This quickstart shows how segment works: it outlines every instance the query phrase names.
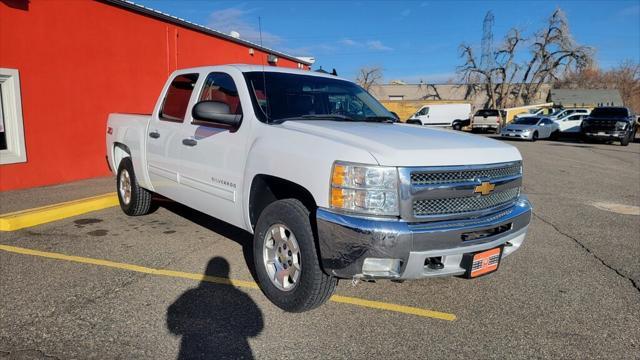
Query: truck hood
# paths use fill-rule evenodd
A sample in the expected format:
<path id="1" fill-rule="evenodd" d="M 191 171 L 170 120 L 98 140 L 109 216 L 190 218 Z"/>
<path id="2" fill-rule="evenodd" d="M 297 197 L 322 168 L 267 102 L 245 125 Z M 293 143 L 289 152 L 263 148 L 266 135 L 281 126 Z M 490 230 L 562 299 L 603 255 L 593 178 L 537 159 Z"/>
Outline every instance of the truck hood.
<path id="1" fill-rule="evenodd" d="M 495 163 L 521 160 L 520 154 L 516 148 L 510 145 L 484 137 L 450 130 L 403 124 L 352 122 L 312 120 L 308 121 L 287 121 L 279 126 L 304 134 L 326 138 L 368 151 L 377 161 L 380 165 L 389 166 L 430 166 L 471 165 Z M 310 151 L 321 151 L 321 149 L 314 149 Z M 340 160 L 349 161 L 349 159 L 335 159 Z"/>

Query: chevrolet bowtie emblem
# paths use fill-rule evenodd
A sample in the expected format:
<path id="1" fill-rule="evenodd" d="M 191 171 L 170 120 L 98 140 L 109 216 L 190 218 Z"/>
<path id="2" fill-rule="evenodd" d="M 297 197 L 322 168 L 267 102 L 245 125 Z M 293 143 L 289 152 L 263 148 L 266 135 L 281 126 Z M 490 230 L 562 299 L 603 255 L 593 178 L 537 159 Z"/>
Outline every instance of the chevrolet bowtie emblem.
<path id="1" fill-rule="evenodd" d="M 474 188 L 474 193 L 478 193 L 484 196 L 489 194 L 494 190 L 495 186 L 496 185 L 489 183 L 491 182 L 482 182 L 482 183 Z"/>

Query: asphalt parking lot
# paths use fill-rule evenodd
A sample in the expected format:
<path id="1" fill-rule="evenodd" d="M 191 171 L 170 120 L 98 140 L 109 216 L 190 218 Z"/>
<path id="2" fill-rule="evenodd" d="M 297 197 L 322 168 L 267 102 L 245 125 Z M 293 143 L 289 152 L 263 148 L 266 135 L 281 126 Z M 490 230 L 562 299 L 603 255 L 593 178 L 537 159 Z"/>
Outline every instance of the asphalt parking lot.
<path id="1" fill-rule="evenodd" d="M 534 215 L 524 247 L 502 263 L 499 272 L 474 280 L 448 278 L 400 283 L 384 282 L 352 284 L 342 280 L 336 295 L 388 304 L 387 310 L 333 301 L 309 313 L 287 314 L 275 307 L 254 287 L 248 264 L 250 235 L 204 215 L 165 201 L 155 213 L 144 217 L 127 217 L 116 207 L 20 230 L 1 233 L 0 264 L 0 358 L 32 359 L 143 358 L 165 359 L 186 358 L 263 358 L 267 359 L 364 358 L 640 358 L 640 215 L 640 142 L 627 147 L 566 141 L 510 142 L 523 153 L 525 170 L 524 189 L 534 205 Z M 0 195 L 1 202 L 17 199 L 24 203 L 38 203 L 42 197 L 64 195 L 65 190 Z M 456 316 L 454 320 L 408 314 L 400 306 L 408 306 Z M 95 188 L 109 186 L 110 179 L 91 182 Z M 234 285 L 221 284 L 223 277 L 238 280 Z M 210 276 L 209 281 L 196 280 L 202 274 Z M 149 273 L 148 269 L 163 269 L 167 272 Z"/>

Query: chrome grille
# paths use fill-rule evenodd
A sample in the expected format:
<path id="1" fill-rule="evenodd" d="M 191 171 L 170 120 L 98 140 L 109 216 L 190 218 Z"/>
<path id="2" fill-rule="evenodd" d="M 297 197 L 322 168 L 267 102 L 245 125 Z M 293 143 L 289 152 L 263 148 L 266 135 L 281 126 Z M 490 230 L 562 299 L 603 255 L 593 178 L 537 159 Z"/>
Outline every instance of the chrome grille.
<path id="1" fill-rule="evenodd" d="M 476 181 L 476 179 L 491 180 L 520 175 L 522 167 L 520 162 L 507 164 L 506 166 L 484 168 L 482 169 L 457 170 L 443 171 L 415 171 L 411 173 L 411 185 L 424 185 L 445 184 Z"/>
<path id="2" fill-rule="evenodd" d="M 504 191 L 497 191 L 489 195 L 483 196 L 477 195 L 465 197 L 417 200 L 413 202 L 413 210 L 414 216 L 444 215 L 451 214 L 460 214 L 485 210 L 509 203 L 515 201 L 519 195 L 520 189 L 518 186 Z"/>

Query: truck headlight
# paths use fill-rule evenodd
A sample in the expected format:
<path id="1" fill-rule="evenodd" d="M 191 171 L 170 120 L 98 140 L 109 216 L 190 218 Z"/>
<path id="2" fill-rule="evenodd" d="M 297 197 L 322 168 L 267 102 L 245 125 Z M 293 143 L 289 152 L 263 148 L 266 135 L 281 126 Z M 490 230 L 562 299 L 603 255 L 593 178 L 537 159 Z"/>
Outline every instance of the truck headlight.
<path id="1" fill-rule="evenodd" d="M 330 207 L 356 213 L 376 215 L 399 216 L 398 193 L 398 175 L 396 167 L 367 166 L 342 162 L 334 162 L 331 179 L 330 202 Z"/>
<path id="2" fill-rule="evenodd" d="M 627 126 L 627 122 L 621 121 L 617 121 L 616 124 L 616 130 L 625 130 L 626 126 Z"/>

